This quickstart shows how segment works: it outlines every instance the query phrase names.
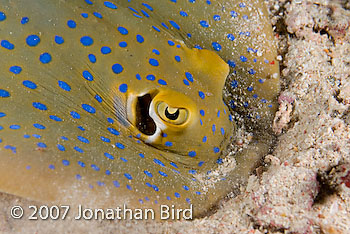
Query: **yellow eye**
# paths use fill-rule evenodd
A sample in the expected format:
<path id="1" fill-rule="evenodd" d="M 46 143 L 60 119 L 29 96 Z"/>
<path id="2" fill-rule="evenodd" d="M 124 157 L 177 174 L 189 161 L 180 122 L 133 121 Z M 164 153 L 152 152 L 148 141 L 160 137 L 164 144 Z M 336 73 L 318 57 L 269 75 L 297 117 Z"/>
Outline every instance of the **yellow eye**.
<path id="1" fill-rule="evenodd" d="M 160 102 L 157 107 L 157 113 L 161 118 L 164 121 L 172 124 L 179 125 L 180 125 L 186 122 L 188 118 L 188 112 L 186 109 L 182 108 L 174 108 L 168 105 L 168 104 L 164 102 Z"/>

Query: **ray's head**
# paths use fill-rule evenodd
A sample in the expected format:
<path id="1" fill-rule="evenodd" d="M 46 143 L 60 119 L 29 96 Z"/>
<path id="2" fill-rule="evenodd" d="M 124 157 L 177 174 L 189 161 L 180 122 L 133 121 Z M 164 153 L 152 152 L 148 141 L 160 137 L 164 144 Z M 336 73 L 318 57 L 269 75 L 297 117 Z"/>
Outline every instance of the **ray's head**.
<path id="1" fill-rule="evenodd" d="M 221 151 L 227 144 L 227 140 L 232 133 L 233 123 L 227 107 L 223 101 L 222 94 L 223 86 L 229 71 L 228 65 L 216 54 L 207 50 L 189 49 L 182 43 L 184 55 L 188 60 L 187 69 L 184 75 L 185 79 L 179 79 L 174 83 L 169 82 L 168 86 L 152 86 L 148 89 L 140 89 L 133 91 L 127 92 L 127 117 L 132 126 L 133 134 L 148 144 L 160 150 L 175 153 L 178 155 L 194 157 L 200 161 L 212 160 L 218 157 Z M 192 84 L 186 88 L 185 82 Z"/>

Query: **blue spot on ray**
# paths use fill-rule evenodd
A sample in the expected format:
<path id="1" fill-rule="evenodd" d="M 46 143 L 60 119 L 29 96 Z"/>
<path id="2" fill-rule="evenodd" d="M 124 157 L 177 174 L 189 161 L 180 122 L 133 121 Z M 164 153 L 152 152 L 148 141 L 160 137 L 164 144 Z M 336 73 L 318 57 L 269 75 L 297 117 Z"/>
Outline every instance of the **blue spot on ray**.
<path id="1" fill-rule="evenodd" d="M 151 27 L 155 30 L 155 31 L 160 32 L 160 29 L 158 27 L 154 26 Z"/>
<path id="2" fill-rule="evenodd" d="M 158 171 L 160 175 L 164 176 L 162 177 L 166 177 L 169 176 L 165 173 L 161 171 Z"/>
<path id="3" fill-rule="evenodd" d="M 90 142 L 87 138 L 80 136 L 78 136 L 77 139 L 84 143 L 89 144 Z"/>
<path id="4" fill-rule="evenodd" d="M 72 20 L 68 20 L 67 23 L 67 25 L 68 27 L 73 29 L 76 28 L 76 22 Z"/>
<path id="5" fill-rule="evenodd" d="M 29 35 L 26 39 L 27 46 L 28 45 L 32 47 L 36 46 L 40 43 L 40 39 L 39 36 L 35 35 Z"/>
<path id="6" fill-rule="evenodd" d="M 159 62 L 155 59 L 151 58 L 149 59 L 149 63 L 153 66 L 159 66 Z"/>
<path id="7" fill-rule="evenodd" d="M 96 111 L 95 108 L 87 104 L 82 104 L 82 108 L 89 113 L 93 114 L 97 112 Z"/>
<path id="8" fill-rule="evenodd" d="M 143 7 L 144 5 L 148 10 L 153 11 L 153 9 L 150 5 L 146 3 L 142 3 Z"/>
<path id="9" fill-rule="evenodd" d="M 103 54 L 107 54 L 111 53 L 111 48 L 107 47 L 108 46 L 103 46 L 101 49 L 101 53 Z"/>
<path id="10" fill-rule="evenodd" d="M 201 91 L 198 92 L 200 98 L 203 99 L 205 98 L 205 94 Z"/>
<path id="11" fill-rule="evenodd" d="M 96 56 L 92 54 L 89 54 L 88 57 L 91 63 L 95 63 L 96 61 Z"/>
<path id="12" fill-rule="evenodd" d="M 5 13 L 0 11 L 0 22 L 5 20 L 6 18 L 6 17 Z"/>
<path id="13" fill-rule="evenodd" d="M 169 40 L 168 43 L 170 46 L 174 46 L 175 44 L 173 41 Z"/>
<path id="14" fill-rule="evenodd" d="M 6 40 L 2 40 L 0 44 L 1 44 L 2 47 L 9 50 L 13 50 L 15 46 L 10 42 Z"/>
<path id="15" fill-rule="evenodd" d="M 85 46 L 91 46 L 93 43 L 93 39 L 89 36 L 83 36 L 80 40 L 81 44 L 83 44 Z"/>
<path id="16" fill-rule="evenodd" d="M 127 47 L 127 42 L 120 42 L 119 45 L 122 49 L 123 48 Z"/>
<path id="17" fill-rule="evenodd" d="M 59 87 L 66 91 L 70 91 L 71 89 L 70 85 L 63 81 L 58 81 L 58 83 Z"/>
<path id="18" fill-rule="evenodd" d="M 115 145 L 118 147 L 116 148 L 123 149 L 126 147 L 121 143 L 117 142 Z"/>
<path id="19" fill-rule="evenodd" d="M 82 74 L 85 79 L 89 81 L 93 81 L 93 77 L 91 73 L 90 72 L 85 70 L 85 72 L 84 70 Z"/>
<path id="20" fill-rule="evenodd" d="M 140 35 L 137 35 L 136 38 L 137 42 L 142 43 L 144 42 L 144 38 Z"/>
<path id="21" fill-rule="evenodd" d="M 95 98 L 100 104 L 103 100 L 100 96 L 96 94 L 95 97 Z"/>
<path id="22" fill-rule="evenodd" d="M 213 42 L 212 45 L 213 49 L 217 51 L 219 51 L 223 48 L 222 47 L 219 43 L 215 42 Z"/>
<path id="23" fill-rule="evenodd" d="M 57 146 L 58 150 L 63 151 L 65 151 L 65 147 L 63 145 L 59 144 L 57 144 Z"/>
<path id="24" fill-rule="evenodd" d="M 99 171 L 101 169 L 99 167 L 94 164 L 91 164 L 91 168 L 95 170 L 95 171 Z"/>
<path id="25" fill-rule="evenodd" d="M 15 130 L 22 128 L 18 125 L 10 125 L 10 127 L 8 128 Z"/>
<path id="26" fill-rule="evenodd" d="M 247 62 L 249 60 L 244 56 L 240 56 L 240 60 L 243 62 Z"/>
<path id="27" fill-rule="evenodd" d="M 113 155 L 112 157 L 112 155 L 108 153 L 104 153 L 104 156 L 112 160 L 114 160 L 115 159 Z"/>
<path id="28" fill-rule="evenodd" d="M 120 186 L 120 183 L 117 181 L 113 181 L 113 185 L 117 188 L 121 187 Z"/>
<path id="29" fill-rule="evenodd" d="M 10 97 L 10 93 L 8 91 L 1 89 L 0 90 L 0 98 L 5 98 Z"/>
<path id="30" fill-rule="evenodd" d="M 174 21 L 170 20 L 169 23 L 175 28 L 179 30 L 180 30 L 180 26 Z"/>
<path id="31" fill-rule="evenodd" d="M 43 104 L 39 102 L 34 102 L 32 103 L 33 107 L 35 107 L 36 109 L 43 110 L 47 110 L 47 109 L 46 105 Z"/>
<path id="32" fill-rule="evenodd" d="M 128 88 L 128 85 L 126 84 L 121 84 L 119 87 L 119 91 L 123 93 L 126 93 Z"/>
<path id="33" fill-rule="evenodd" d="M 100 139 L 105 142 L 108 143 L 112 142 L 111 141 L 110 139 L 102 136 L 101 135 Z"/>
<path id="34" fill-rule="evenodd" d="M 103 18 L 101 14 L 98 12 L 94 12 L 93 15 L 98 18 L 102 19 Z"/>
<path id="35" fill-rule="evenodd" d="M 180 11 L 179 14 L 184 17 L 187 17 L 189 15 L 184 11 Z"/>
<path id="36" fill-rule="evenodd" d="M 185 72 L 185 75 L 187 79 L 191 82 L 193 82 L 194 81 L 193 76 L 191 73 L 187 72 Z"/>
<path id="37" fill-rule="evenodd" d="M 84 153 L 84 151 L 80 148 L 76 146 L 75 145 L 74 150 L 75 150 L 80 153 Z"/>
<path id="38" fill-rule="evenodd" d="M 213 18 L 215 21 L 220 21 L 221 20 L 221 16 L 219 15 L 214 15 Z"/>
<path id="39" fill-rule="evenodd" d="M 203 20 L 201 22 L 200 20 L 200 25 L 205 28 L 209 27 L 209 25 L 207 21 Z"/>
<path id="40" fill-rule="evenodd" d="M 111 9 L 117 9 L 117 7 L 114 3 L 107 1 L 105 1 L 104 4 L 105 6 Z"/>
<path id="41" fill-rule="evenodd" d="M 117 63 L 118 64 L 114 64 L 112 67 L 113 72 L 116 74 L 120 74 L 123 70 L 123 69 L 122 65 L 121 65 Z"/>
<path id="42" fill-rule="evenodd" d="M 55 38 L 55 42 L 58 44 L 63 44 L 64 42 L 64 41 L 63 37 L 56 35 Z"/>
<path id="43" fill-rule="evenodd" d="M 153 177 L 152 173 L 148 172 L 150 171 L 145 170 L 144 172 L 148 177 L 152 178 Z"/>
<path id="44" fill-rule="evenodd" d="M 146 79 L 151 81 L 155 80 L 155 76 L 151 74 L 150 74 L 146 76 Z"/>
<path id="45" fill-rule="evenodd" d="M 120 135 L 119 131 L 115 130 L 117 129 L 111 128 L 107 128 L 108 131 L 114 135 L 118 136 L 119 135 Z"/>
<path id="46" fill-rule="evenodd" d="M 15 74 L 20 74 L 22 70 L 23 69 L 19 66 L 11 66 L 9 70 L 11 72 Z"/>
<path id="47" fill-rule="evenodd" d="M 36 144 L 38 145 L 37 146 L 41 148 L 47 148 L 47 145 L 44 143 L 40 142 Z"/>
<path id="48" fill-rule="evenodd" d="M 167 85 L 167 82 L 165 80 L 161 79 L 160 80 L 159 78 L 158 83 L 162 85 Z"/>
<path id="49" fill-rule="evenodd" d="M 126 28 L 122 27 L 118 27 L 118 31 L 123 35 L 127 35 L 128 34 L 128 30 Z"/>
<path id="50" fill-rule="evenodd" d="M 40 55 L 39 59 L 43 64 L 47 64 L 47 63 L 51 62 L 52 58 L 50 54 L 48 53 L 44 53 Z"/>
<path id="51" fill-rule="evenodd" d="M 51 117 L 49 118 L 57 122 L 61 122 L 62 120 L 60 117 L 53 115 L 48 116 Z"/>
<path id="52" fill-rule="evenodd" d="M 124 175 L 128 180 L 132 180 L 132 176 L 130 174 L 126 173 Z"/>
<path id="53" fill-rule="evenodd" d="M 36 123 L 32 125 L 35 127 L 35 128 L 43 130 L 47 128 L 43 125 Z"/>
<path id="54" fill-rule="evenodd" d="M 77 112 L 73 111 L 71 111 L 70 114 L 74 119 L 80 119 L 81 118 L 79 114 Z"/>

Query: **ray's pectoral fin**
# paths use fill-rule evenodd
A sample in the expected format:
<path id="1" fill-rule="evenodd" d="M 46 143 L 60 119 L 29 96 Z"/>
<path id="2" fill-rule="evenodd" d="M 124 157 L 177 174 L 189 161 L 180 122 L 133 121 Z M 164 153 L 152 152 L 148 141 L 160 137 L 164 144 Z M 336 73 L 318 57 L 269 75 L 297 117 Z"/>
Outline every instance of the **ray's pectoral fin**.
<path id="1" fill-rule="evenodd" d="M 64 184 L 68 184 L 67 177 L 61 177 L 68 172 L 63 173 L 62 168 L 56 168 L 52 165 L 52 170 L 45 170 L 42 165 L 46 165 L 45 158 L 50 157 L 51 153 L 40 150 L 41 149 L 23 152 L 22 150 L 13 148 L 12 150 L 0 149 L 0 179 L 1 191 L 19 196 L 25 197 L 29 199 L 38 200 L 49 202 L 56 201 L 62 196 L 63 198 Z M 55 180 L 55 184 L 51 182 Z M 35 161 L 39 159 L 39 162 Z"/>
<path id="2" fill-rule="evenodd" d="M 46 204 L 58 205 L 77 204 L 82 204 L 99 207 L 108 207 L 114 205 L 114 202 L 122 201 L 128 203 L 130 195 L 126 188 L 120 188 L 117 199 L 111 201 L 110 196 L 115 193 L 106 186 L 98 186 L 95 178 L 99 178 L 106 183 L 111 183 L 110 178 L 106 177 L 102 171 L 96 171 L 90 170 L 87 174 L 78 163 L 74 163 L 75 160 L 71 160 L 67 157 L 51 150 L 37 149 L 31 150 L 14 149 L 0 149 L 0 178 L 1 192 L 12 194 L 31 200 L 43 202 Z M 70 170 L 66 170 L 69 166 Z"/>

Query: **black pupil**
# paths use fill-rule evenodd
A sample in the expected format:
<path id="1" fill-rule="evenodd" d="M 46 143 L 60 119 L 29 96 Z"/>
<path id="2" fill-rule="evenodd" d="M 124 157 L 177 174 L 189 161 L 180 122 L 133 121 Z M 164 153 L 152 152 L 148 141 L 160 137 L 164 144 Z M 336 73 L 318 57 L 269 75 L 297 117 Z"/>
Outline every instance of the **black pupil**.
<path id="1" fill-rule="evenodd" d="M 179 116 L 179 109 L 177 109 L 177 111 L 172 114 L 168 112 L 168 107 L 166 107 L 165 111 L 165 115 L 168 119 L 172 120 L 176 120 Z"/>

